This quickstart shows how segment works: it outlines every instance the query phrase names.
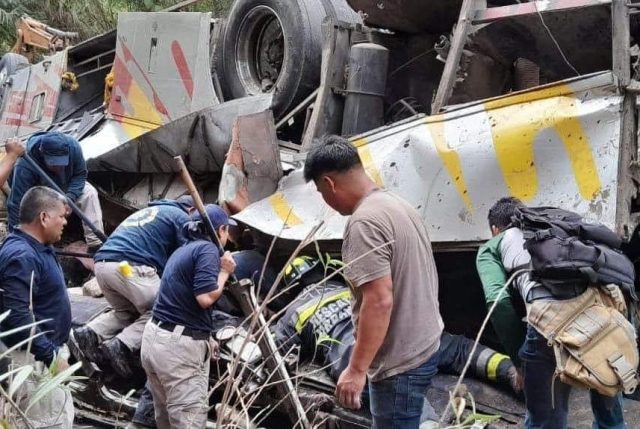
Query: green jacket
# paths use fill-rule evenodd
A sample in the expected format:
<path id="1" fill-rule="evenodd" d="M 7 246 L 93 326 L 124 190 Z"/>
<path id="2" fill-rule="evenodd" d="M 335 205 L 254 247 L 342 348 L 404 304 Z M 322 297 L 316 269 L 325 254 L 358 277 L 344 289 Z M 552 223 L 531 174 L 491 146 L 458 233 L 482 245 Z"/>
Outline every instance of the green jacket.
<path id="1" fill-rule="evenodd" d="M 489 309 L 497 300 L 497 305 L 491 317 L 491 322 L 506 352 L 518 367 L 520 364 L 518 352 L 524 342 L 526 333 L 526 325 L 517 314 L 512 302 L 510 291 L 506 290 L 499 294 L 509 276 L 504 267 L 501 252 L 501 243 L 505 233 L 501 233 L 488 241 L 479 249 L 476 260 L 476 265 L 479 276 L 482 283 L 486 302 Z"/>

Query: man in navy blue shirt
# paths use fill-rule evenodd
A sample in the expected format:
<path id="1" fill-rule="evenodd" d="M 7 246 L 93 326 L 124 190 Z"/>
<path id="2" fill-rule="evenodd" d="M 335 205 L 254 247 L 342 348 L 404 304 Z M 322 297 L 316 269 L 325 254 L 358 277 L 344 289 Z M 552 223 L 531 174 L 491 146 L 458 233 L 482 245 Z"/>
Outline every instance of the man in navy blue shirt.
<path id="1" fill-rule="evenodd" d="M 142 342 L 141 357 L 153 398 L 157 427 L 162 428 L 205 428 L 208 405 L 208 389 L 209 359 L 212 355 L 212 339 L 213 323 L 211 308 L 223 292 L 225 283 L 235 269 L 235 263 L 230 253 L 226 251 L 221 258 L 221 249 L 207 238 L 201 221 L 188 223 L 185 229 L 189 242 L 180 248 L 170 257 L 163 274 L 158 297 L 153 309 L 152 319 L 145 327 Z M 228 240 L 228 225 L 234 223 L 218 205 L 207 205 L 207 212 L 223 246 Z"/>
<path id="2" fill-rule="evenodd" d="M 159 200 L 131 215 L 123 221 L 94 256 L 96 279 L 113 310 L 98 317 L 84 327 L 74 330 L 73 340 L 88 359 L 97 363 L 101 368 L 111 366 L 119 376 L 127 378 L 133 375 L 129 363 L 137 354 L 140 348 L 144 327 L 151 315 L 151 310 L 160 285 L 160 278 L 170 255 L 181 245 L 186 242 L 182 229 L 183 225 L 190 221 L 189 212 L 191 208 L 186 204 L 171 200 Z"/>
<path id="3" fill-rule="evenodd" d="M 65 193 L 66 197 L 77 204 L 91 222 L 99 229 L 103 229 L 102 214 L 96 189 L 86 181 L 87 177 L 87 168 L 81 148 L 77 140 L 65 134 L 54 132 L 39 132 L 32 135 L 28 140 L 26 150 L 29 155 L 51 178 Z M 14 169 L 11 184 L 11 191 L 7 203 L 9 229 L 12 230 L 18 222 L 18 209 L 23 196 L 33 186 L 48 185 L 29 162 L 22 159 L 17 162 Z M 95 234 L 88 226 L 83 224 L 85 239 L 89 247 L 96 248 L 102 243 Z"/>
<path id="4" fill-rule="evenodd" d="M 31 349 L 35 359 L 49 365 L 56 357 L 60 349 L 68 339 L 71 323 L 71 309 L 62 270 L 56 259 L 52 244 L 60 240 L 66 221 L 65 197 L 50 188 L 37 186 L 30 189 L 23 197 L 19 210 L 19 226 L 7 237 L 0 250 L 0 312 L 10 310 L 10 314 L 1 324 L 1 332 L 27 325 L 36 321 L 49 320 L 37 326 L 36 333 L 44 333 L 33 339 Z M 31 330 L 27 329 L 3 339 L 9 347 L 29 338 Z M 67 367 L 66 359 L 58 355 L 58 368 L 63 369 Z M 33 311 L 29 310 L 31 302 Z"/>

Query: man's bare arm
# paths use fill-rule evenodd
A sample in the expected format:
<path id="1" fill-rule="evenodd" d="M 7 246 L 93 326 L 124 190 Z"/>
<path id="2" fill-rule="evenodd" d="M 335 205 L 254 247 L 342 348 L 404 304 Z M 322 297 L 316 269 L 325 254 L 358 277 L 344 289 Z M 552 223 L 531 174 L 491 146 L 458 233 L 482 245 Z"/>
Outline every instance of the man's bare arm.
<path id="1" fill-rule="evenodd" d="M 18 159 L 24 152 L 24 148 L 18 139 L 9 139 L 6 143 L 5 147 L 6 155 L 0 164 L 0 187 L 4 185 L 12 171 L 14 166 Z"/>
<path id="2" fill-rule="evenodd" d="M 227 251 L 221 258 L 221 267 L 217 281 L 218 288 L 210 292 L 197 295 L 196 299 L 201 308 L 206 309 L 212 306 L 220 297 L 223 293 L 225 284 L 231 274 L 235 271 L 236 265 L 231 253 Z"/>
<path id="3" fill-rule="evenodd" d="M 359 313 L 356 340 L 349 365 L 358 372 L 366 372 L 369 368 L 383 342 L 388 330 L 393 304 L 392 279 L 389 275 L 364 284 L 359 288 L 362 292 L 362 302 Z"/>
<path id="4" fill-rule="evenodd" d="M 390 276 L 386 276 L 364 284 L 360 288 L 363 294 L 363 299 L 359 312 L 358 325 L 356 340 L 349 364 L 339 377 L 336 388 L 336 397 L 342 406 L 353 409 L 361 408 L 360 397 L 366 383 L 367 371 L 381 346 L 388 331 L 393 304 L 392 281 Z"/>

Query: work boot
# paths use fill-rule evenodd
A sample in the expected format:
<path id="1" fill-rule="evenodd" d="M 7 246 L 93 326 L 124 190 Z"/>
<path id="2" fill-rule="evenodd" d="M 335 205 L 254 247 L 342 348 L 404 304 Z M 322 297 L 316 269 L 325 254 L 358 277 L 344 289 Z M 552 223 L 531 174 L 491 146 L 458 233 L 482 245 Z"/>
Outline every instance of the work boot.
<path id="1" fill-rule="evenodd" d="M 85 358 L 91 362 L 98 363 L 99 355 L 98 349 L 100 345 L 100 339 L 96 333 L 90 328 L 85 326 L 79 328 L 73 329 L 71 333 L 72 341 L 74 341 L 79 351 L 83 354 Z"/>
<path id="2" fill-rule="evenodd" d="M 133 372 L 129 363 L 133 358 L 133 354 L 127 346 L 116 337 L 102 343 L 99 348 L 100 358 L 98 359 L 108 363 L 119 376 L 126 379 L 133 377 Z"/>

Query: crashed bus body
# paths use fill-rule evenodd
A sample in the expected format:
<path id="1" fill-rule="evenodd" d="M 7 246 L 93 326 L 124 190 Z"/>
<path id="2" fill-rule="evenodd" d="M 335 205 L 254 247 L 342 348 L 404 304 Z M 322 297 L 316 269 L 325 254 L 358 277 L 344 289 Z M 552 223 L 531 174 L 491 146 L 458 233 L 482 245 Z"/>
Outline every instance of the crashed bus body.
<path id="1" fill-rule="evenodd" d="M 440 33 L 450 32 L 464 1 L 441 2 L 428 19 L 415 20 L 425 10 L 415 2 L 389 1 L 387 15 L 367 2 L 330 0 L 319 11 L 298 0 L 280 10 L 268 0 L 237 0 L 226 20 L 199 13 L 122 13 L 116 30 L 60 52 L 39 63 L 5 72 L 0 61 L 1 94 L 0 139 L 51 129 L 68 133 L 79 139 L 93 182 L 100 191 L 108 232 L 127 214 L 153 199 L 177 197 L 186 191 L 175 172 L 173 156 L 182 155 L 207 202 L 217 200 L 267 245 L 276 237 L 274 253 L 286 254 L 312 232 L 321 250 L 338 255 L 346 219 L 326 206 L 312 184 L 304 182 L 301 171 L 306 152 L 316 137 L 330 133 L 344 134 L 353 139 L 366 170 L 375 182 L 396 192 L 412 204 L 422 216 L 436 250 L 442 315 L 448 330 L 474 338 L 487 311 L 474 264 L 476 248 L 491 235 L 486 220 L 489 207 L 500 197 L 513 195 L 528 204 L 564 207 L 613 228 L 634 249 L 637 245 L 638 204 L 637 83 L 631 79 L 630 48 L 634 29 L 626 3 L 604 0 L 549 1 L 530 3 L 495 1 L 470 11 L 462 22 L 470 23 L 456 44 L 456 31 L 447 43 L 438 43 Z M 89 365 L 84 368 L 91 377 L 75 400 L 83 415 L 106 423 L 129 418 L 136 402 L 124 395 L 132 386 L 123 380 L 107 381 Z M 384 69 L 381 94 L 350 89 L 350 49 L 365 42 L 377 56 L 383 47 L 389 59 L 370 64 Z M 512 427 L 522 423 L 524 409 L 503 392 L 478 383 L 471 386 L 479 410 L 502 415 L 496 427 Z M 104 301 L 86 297 L 74 297 L 74 324 L 81 325 L 107 308 Z M 334 383 L 318 371 L 300 377 L 300 387 L 311 392 L 333 393 Z M 367 427 L 368 416 L 335 409 L 330 420 L 346 427 Z M 439 393 L 429 398 L 438 410 L 445 408 L 451 377 L 435 381 Z M 363 118 L 347 99 L 361 95 L 373 97 L 355 100 L 356 106 L 385 108 L 379 118 Z M 591 416 L 586 400 L 572 405 L 574 422 L 590 424 Z M 344 132 L 345 126 L 366 119 L 375 126 L 352 133 Z M 495 335 L 488 331 L 482 341 L 497 347 Z M 631 422 L 640 417 L 636 406 L 630 413 Z M 261 401 L 261 406 L 273 406 L 273 397 Z M 442 103 L 432 109 L 432 99 Z M 304 374 L 308 367 L 295 368 Z"/>

